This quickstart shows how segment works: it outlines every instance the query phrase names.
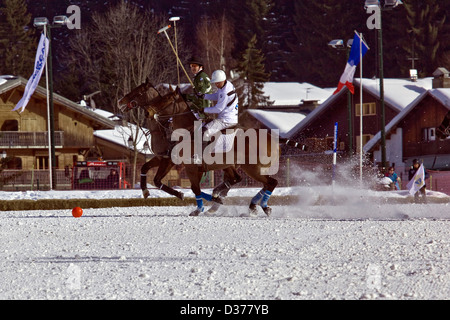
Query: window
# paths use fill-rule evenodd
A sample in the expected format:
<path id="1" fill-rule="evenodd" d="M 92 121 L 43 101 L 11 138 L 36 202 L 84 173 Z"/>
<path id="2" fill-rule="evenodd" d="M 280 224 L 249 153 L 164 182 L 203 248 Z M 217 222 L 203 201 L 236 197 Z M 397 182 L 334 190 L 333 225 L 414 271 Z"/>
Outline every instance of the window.
<path id="1" fill-rule="evenodd" d="M 376 115 L 376 103 L 374 102 L 372 103 L 364 103 L 362 106 L 363 116 Z M 360 116 L 360 104 L 356 104 L 355 107 L 355 112 L 356 116 Z"/>
<path id="2" fill-rule="evenodd" d="M 435 133 L 436 129 L 433 127 L 431 128 L 423 128 L 422 131 L 422 141 L 426 142 L 430 141 L 434 141 L 436 140 L 436 136 Z"/>
<path id="3" fill-rule="evenodd" d="M 18 121 L 16 120 L 6 120 L 3 124 L 1 128 L 1 131 L 12 131 L 14 132 L 19 131 L 18 125 Z"/>
<path id="4" fill-rule="evenodd" d="M 49 157 L 42 156 L 38 156 L 37 158 L 36 156 L 36 169 L 39 170 L 44 170 L 49 169 Z"/>
<path id="5" fill-rule="evenodd" d="M 362 136 L 362 140 L 363 146 L 370 140 L 373 138 L 373 135 L 367 134 Z M 361 147 L 361 141 L 360 136 L 357 136 L 357 141 L 356 139 L 357 147 L 357 153 L 360 153 Z"/>

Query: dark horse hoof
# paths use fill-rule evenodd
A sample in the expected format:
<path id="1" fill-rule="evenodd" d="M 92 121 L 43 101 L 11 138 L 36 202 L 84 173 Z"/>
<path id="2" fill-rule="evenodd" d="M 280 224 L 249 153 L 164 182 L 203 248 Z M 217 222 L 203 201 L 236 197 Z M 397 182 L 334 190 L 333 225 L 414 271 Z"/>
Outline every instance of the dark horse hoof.
<path id="1" fill-rule="evenodd" d="M 223 205 L 223 201 L 220 197 L 216 196 L 217 197 L 213 197 L 211 201 L 221 205 Z"/>
<path id="2" fill-rule="evenodd" d="M 184 193 L 180 192 L 179 191 L 176 195 L 176 197 L 183 201 L 184 201 Z"/>
<path id="3" fill-rule="evenodd" d="M 222 204 L 220 204 L 216 202 L 215 202 L 208 211 L 205 212 L 205 215 L 212 215 L 214 214 L 220 209 L 221 205 Z"/>
<path id="4" fill-rule="evenodd" d="M 249 207 L 249 212 L 250 216 L 257 216 L 258 214 L 257 206 L 255 204 L 251 204 Z"/>
<path id="5" fill-rule="evenodd" d="M 200 209 L 197 208 L 196 210 L 189 214 L 189 216 L 194 217 L 199 216 L 203 211 L 204 210 Z"/>
<path id="6" fill-rule="evenodd" d="M 272 208 L 268 207 L 264 207 L 266 208 L 262 208 L 265 214 L 266 214 L 269 218 L 272 213 Z"/>

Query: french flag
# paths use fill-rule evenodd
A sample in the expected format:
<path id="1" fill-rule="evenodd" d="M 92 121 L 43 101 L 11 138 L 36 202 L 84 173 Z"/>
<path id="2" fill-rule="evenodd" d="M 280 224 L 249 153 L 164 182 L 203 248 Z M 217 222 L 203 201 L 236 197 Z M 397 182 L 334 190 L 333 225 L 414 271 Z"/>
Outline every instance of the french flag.
<path id="1" fill-rule="evenodd" d="M 347 86 L 350 92 L 354 94 L 353 80 L 356 69 L 362 58 L 366 53 L 369 49 L 368 47 L 362 40 L 358 33 L 355 32 L 355 34 L 348 61 L 345 68 L 344 72 L 341 77 L 337 88 L 333 95 L 338 93 L 345 86 Z"/>

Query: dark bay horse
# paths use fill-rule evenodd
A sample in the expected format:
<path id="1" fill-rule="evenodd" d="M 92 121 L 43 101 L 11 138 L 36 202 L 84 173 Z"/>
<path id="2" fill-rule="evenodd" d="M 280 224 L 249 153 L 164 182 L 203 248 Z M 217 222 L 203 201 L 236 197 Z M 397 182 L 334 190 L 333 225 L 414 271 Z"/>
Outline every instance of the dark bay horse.
<path id="1" fill-rule="evenodd" d="M 202 174 L 206 171 L 240 167 L 251 178 L 263 184 L 263 188 L 251 201 L 249 208 L 251 216 L 257 214 L 257 206 L 261 207 L 268 217 L 271 213 L 271 209 L 268 205 L 268 200 L 279 182 L 269 175 L 272 168 L 278 169 L 279 151 L 278 137 L 271 136 L 266 130 L 254 130 L 247 135 L 251 128 L 240 128 L 243 134 L 235 136 L 232 150 L 224 153 L 218 157 L 214 152 L 209 155 L 216 160 L 208 162 L 201 157 L 202 163 L 196 163 L 195 154 L 192 158 L 190 151 L 198 149 L 198 142 L 195 138 L 187 143 L 183 140 L 177 146 L 182 145 L 181 150 L 174 148 L 171 155 L 172 159 L 182 158 L 191 184 L 191 188 L 196 197 L 198 208 L 190 215 L 197 215 L 202 212 L 203 204 L 202 200 L 209 197 L 201 191 L 200 184 Z M 197 119 L 190 109 L 177 87 L 177 90 L 161 96 L 150 99 L 143 94 L 136 97 L 138 105 L 145 105 L 150 117 L 159 121 L 168 118 L 172 119 L 172 126 L 175 132 L 180 132 L 181 137 L 185 138 L 186 131 L 191 139 L 199 129 L 194 127 Z M 183 148 L 190 144 L 192 148 Z M 275 160 L 275 165 L 269 160 Z M 296 147 L 300 148 L 297 143 L 294 143 Z M 200 150 L 203 151 L 203 145 Z"/>
<path id="2" fill-rule="evenodd" d="M 450 111 L 449 111 L 438 128 L 436 130 L 436 135 L 437 135 L 439 139 L 443 140 L 450 136 Z"/>
<path id="3" fill-rule="evenodd" d="M 153 181 L 155 186 L 161 190 L 184 201 L 184 194 L 162 183 L 162 179 L 166 176 L 175 165 L 172 161 L 169 152 L 174 145 L 170 140 L 171 133 L 170 118 L 157 119 L 153 118 L 147 118 L 147 126 L 151 135 L 151 148 L 155 156 L 149 161 L 142 166 L 140 183 L 144 198 L 148 198 L 150 193 L 147 187 L 147 172 L 153 168 L 158 168 Z M 150 83 L 148 78 L 146 82 L 137 87 L 129 93 L 118 102 L 120 110 L 124 113 L 137 108 L 146 108 L 140 101 L 149 101 L 161 96 L 160 92 Z M 222 203 L 221 199 L 225 197 L 232 186 L 240 182 L 242 178 L 234 168 L 226 168 L 224 171 L 224 182 L 214 189 L 212 197 L 207 199 L 215 202 L 208 213 L 214 213 Z"/>

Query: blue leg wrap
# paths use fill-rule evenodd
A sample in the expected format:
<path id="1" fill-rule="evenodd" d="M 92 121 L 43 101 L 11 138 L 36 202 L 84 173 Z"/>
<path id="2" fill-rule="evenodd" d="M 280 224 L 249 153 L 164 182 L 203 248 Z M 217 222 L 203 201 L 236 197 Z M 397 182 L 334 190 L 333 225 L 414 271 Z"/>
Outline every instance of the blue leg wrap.
<path id="1" fill-rule="evenodd" d="M 211 201 L 212 199 L 212 195 L 207 194 L 203 192 L 202 191 L 201 196 L 202 198 L 208 201 Z"/>
<path id="2" fill-rule="evenodd" d="M 261 207 L 263 208 L 267 208 L 268 206 L 268 201 L 270 198 L 272 194 L 272 192 L 268 191 L 267 190 L 264 194 L 264 195 L 261 201 Z"/>
<path id="3" fill-rule="evenodd" d="M 255 205 L 259 203 L 263 197 L 264 195 L 264 190 L 262 190 L 252 199 L 251 203 Z"/>
<path id="4" fill-rule="evenodd" d="M 202 211 L 203 211 L 204 207 L 203 206 L 203 201 L 202 196 L 196 196 L 196 200 L 198 209 Z"/>

